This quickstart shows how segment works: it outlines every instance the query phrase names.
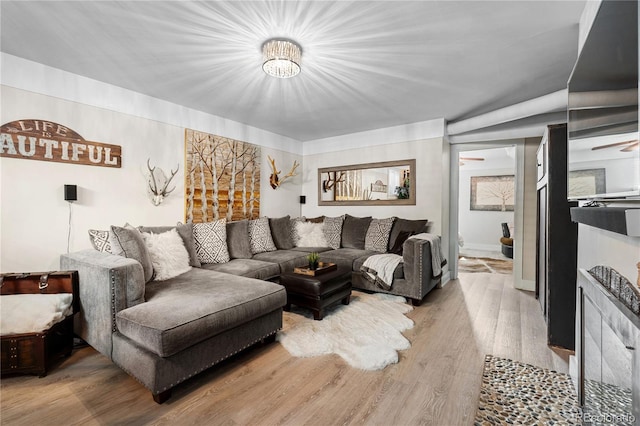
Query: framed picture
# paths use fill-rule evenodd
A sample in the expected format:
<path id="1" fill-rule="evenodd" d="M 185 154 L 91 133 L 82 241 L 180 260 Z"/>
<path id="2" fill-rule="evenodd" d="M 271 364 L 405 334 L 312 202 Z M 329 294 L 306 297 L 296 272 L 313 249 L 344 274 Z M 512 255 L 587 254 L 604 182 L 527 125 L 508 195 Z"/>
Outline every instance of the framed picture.
<path id="1" fill-rule="evenodd" d="M 570 197 L 589 196 L 606 193 L 606 168 L 597 168 L 595 169 L 577 170 L 569 172 L 569 183 L 568 194 Z"/>
<path id="2" fill-rule="evenodd" d="M 484 211 L 514 211 L 515 181 L 514 175 L 504 175 L 500 176 L 471 176 L 471 184 L 470 209 Z"/>
<path id="3" fill-rule="evenodd" d="M 381 192 L 386 193 L 387 191 L 387 185 L 386 185 L 380 180 L 376 180 L 376 182 L 375 183 L 371 183 L 371 192 Z"/>

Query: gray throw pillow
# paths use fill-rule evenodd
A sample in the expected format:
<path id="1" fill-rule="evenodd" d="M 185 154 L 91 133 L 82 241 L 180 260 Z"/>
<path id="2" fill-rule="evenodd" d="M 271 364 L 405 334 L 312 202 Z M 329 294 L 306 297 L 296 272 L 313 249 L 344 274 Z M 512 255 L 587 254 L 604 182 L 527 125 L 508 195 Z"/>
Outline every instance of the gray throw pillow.
<path id="1" fill-rule="evenodd" d="M 292 235 L 290 215 L 286 216 L 281 218 L 269 218 L 269 225 L 274 243 L 277 249 L 281 249 L 286 250 L 290 249 L 294 247 L 293 241 L 291 235 Z"/>
<path id="2" fill-rule="evenodd" d="M 364 249 L 365 247 L 365 240 L 367 231 L 372 220 L 371 216 L 359 218 L 346 214 L 342 228 L 342 233 L 341 246 L 345 248 Z"/>
<path id="3" fill-rule="evenodd" d="M 250 244 L 248 226 L 248 220 L 243 220 L 239 221 L 229 222 L 226 224 L 227 232 L 227 245 L 229 253 L 231 259 L 251 259 L 253 256 Z"/>
<path id="4" fill-rule="evenodd" d="M 392 227 L 396 217 L 392 217 L 384 219 L 373 219 L 370 224 L 365 237 L 365 250 L 371 250 L 383 253 L 386 252 L 389 242 L 389 238 Z"/>
<path id="5" fill-rule="evenodd" d="M 405 219 L 397 218 L 394 223 L 390 234 L 389 241 L 388 249 L 390 251 L 399 235 L 401 231 L 409 231 L 415 234 L 426 232 L 428 232 L 428 219 L 420 220 L 409 220 Z"/>
<path id="6" fill-rule="evenodd" d="M 337 217 L 325 217 L 323 223 L 323 231 L 324 235 L 329 247 L 336 249 L 340 248 L 343 224 L 345 216 L 344 215 Z M 311 220 L 307 219 L 307 222 L 312 222 Z"/>
<path id="7" fill-rule="evenodd" d="M 142 232 L 157 234 L 165 233 L 175 228 L 182 239 L 186 250 L 189 255 L 189 265 L 195 267 L 201 267 L 195 247 L 195 242 L 193 234 L 193 224 L 191 223 L 183 224 L 179 221 L 176 226 L 153 226 L 149 227 L 145 226 L 139 226 L 138 229 Z"/>
<path id="8" fill-rule="evenodd" d="M 113 255 L 114 254 L 136 260 L 141 264 L 143 269 L 145 282 L 151 281 L 153 277 L 153 266 L 145 243 L 141 233 L 135 228 L 129 225 L 125 225 L 125 227 L 111 226 L 112 244 Z"/>

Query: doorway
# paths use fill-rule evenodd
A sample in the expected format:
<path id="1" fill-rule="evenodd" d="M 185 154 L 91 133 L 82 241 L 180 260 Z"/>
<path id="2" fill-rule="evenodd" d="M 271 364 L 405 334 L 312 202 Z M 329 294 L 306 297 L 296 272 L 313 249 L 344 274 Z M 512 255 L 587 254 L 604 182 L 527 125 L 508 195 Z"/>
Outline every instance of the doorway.
<path id="1" fill-rule="evenodd" d="M 473 151 L 495 148 L 504 148 L 510 146 L 515 146 L 515 186 L 514 227 L 512 236 L 513 240 L 513 284 L 515 288 L 526 290 L 533 290 L 536 283 L 523 276 L 524 254 L 523 246 L 527 244 L 524 240 L 525 224 L 524 210 L 525 206 L 525 138 L 513 139 L 473 143 L 455 143 L 451 144 L 449 160 L 451 177 L 450 184 L 449 213 L 449 243 L 450 275 L 452 280 L 458 277 L 458 256 L 460 247 L 458 243 L 458 223 L 460 176 L 461 168 L 459 164 L 460 153 L 464 153 L 463 157 L 474 156 Z M 501 235 L 501 231 L 497 231 L 496 236 Z"/>
<path id="2" fill-rule="evenodd" d="M 513 274 L 513 240 L 515 220 L 515 209 L 516 189 L 515 185 L 516 157 L 516 145 L 507 145 L 498 147 L 460 151 L 458 155 L 459 176 L 458 189 L 458 271 L 468 273 L 487 272 L 485 273 Z"/>

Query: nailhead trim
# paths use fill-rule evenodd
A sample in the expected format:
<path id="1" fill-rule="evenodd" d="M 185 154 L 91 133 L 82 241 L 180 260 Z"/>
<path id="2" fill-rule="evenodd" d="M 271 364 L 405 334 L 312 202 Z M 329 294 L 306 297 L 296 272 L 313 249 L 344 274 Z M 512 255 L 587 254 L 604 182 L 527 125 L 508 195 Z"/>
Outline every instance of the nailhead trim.
<path id="1" fill-rule="evenodd" d="M 110 270 L 111 292 L 111 303 L 112 325 L 112 332 L 116 332 L 117 331 L 116 322 L 116 314 L 115 291 L 115 273 L 114 269 Z"/>
<path id="2" fill-rule="evenodd" d="M 282 328 L 278 328 L 277 330 L 268 333 L 248 344 L 243 347 L 243 348 L 232 353 L 230 353 L 220 358 L 199 370 L 194 372 L 188 376 L 184 377 L 179 381 L 163 388 L 163 389 L 156 393 L 145 384 L 141 381 L 127 369 L 117 364 L 123 371 L 130 375 L 130 376 L 144 387 L 152 392 L 152 394 L 156 395 L 169 389 L 171 389 L 177 385 L 211 367 L 249 347 L 254 345 L 260 341 L 268 337 L 277 333 Z"/>

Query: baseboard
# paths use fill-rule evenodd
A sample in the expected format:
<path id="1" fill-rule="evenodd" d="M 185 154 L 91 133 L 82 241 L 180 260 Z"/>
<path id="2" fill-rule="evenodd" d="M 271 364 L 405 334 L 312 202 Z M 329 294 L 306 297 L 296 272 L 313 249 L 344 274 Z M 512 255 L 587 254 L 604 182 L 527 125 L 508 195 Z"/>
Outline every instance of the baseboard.
<path id="1" fill-rule="evenodd" d="M 516 289 L 528 291 L 535 291 L 536 289 L 536 282 L 533 280 L 515 279 L 514 282 L 514 286 Z"/>
<path id="2" fill-rule="evenodd" d="M 486 244 L 465 243 L 465 244 L 460 250 L 460 251 L 464 251 L 464 249 L 473 250 L 478 250 L 489 251 L 500 252 L 501 248 L 502 247 L 498 244 L 495 245 L 487 244 Z"/>
<path id="3" fill-rule="evenodd" d="M 439 283 L 439 288 L 443 288 L 451 279 L 450 277 L 451 277 L 450 271 L 448 271 L 442 274 L 440 285 Z"/>

